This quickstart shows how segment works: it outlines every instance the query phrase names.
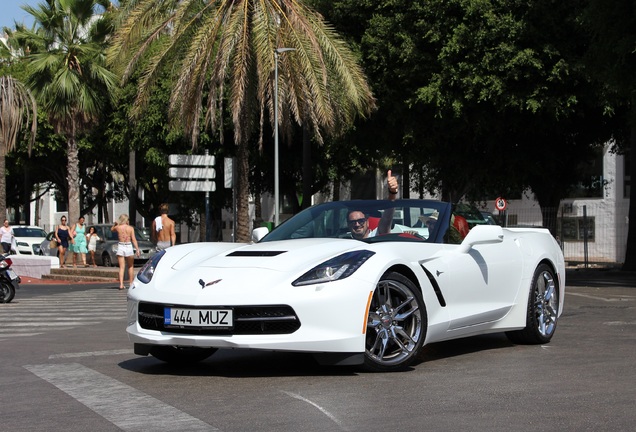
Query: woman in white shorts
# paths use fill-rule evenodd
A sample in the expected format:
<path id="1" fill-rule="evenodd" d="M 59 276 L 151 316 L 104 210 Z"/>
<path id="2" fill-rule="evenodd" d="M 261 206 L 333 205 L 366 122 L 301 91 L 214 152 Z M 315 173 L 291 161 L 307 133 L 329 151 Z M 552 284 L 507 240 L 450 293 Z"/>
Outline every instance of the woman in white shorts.
<path id="1" fill-rule="evenodd" d="M 122 214 L 112 227 L 111 231 L 117 232 L 119 241 L 118 245 L 117 254 L 119 266 L 119 274 L 120 290 L 126 289 L 125 288 L 123 280 L 126 266 L 128 269 L 129 281 L 129 285 L 133 284 L 134 274 L 134 256 L 140 256 L 140 252 L 138 246 L 133 227 L 128 224 L 129 218 L 127 214 Z"/>
<path id="2" fill-rule="evenodd" d="M 100 239 L 98 235 L 94 226 L 91 226 L 87 235 L 88 250 L 92 261 L 92 267 L 96 267 L 95 253 L 96 251 L 97 243 Z"/>

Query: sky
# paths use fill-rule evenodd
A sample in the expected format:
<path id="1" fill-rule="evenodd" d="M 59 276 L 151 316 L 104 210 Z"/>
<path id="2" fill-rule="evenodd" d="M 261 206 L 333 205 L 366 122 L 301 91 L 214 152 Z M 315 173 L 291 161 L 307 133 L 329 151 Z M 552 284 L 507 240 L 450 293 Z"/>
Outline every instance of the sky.
<path id="1" fill-rule="evenodd" d="M 37 0 L 0 0 L 0 29 L 7 27 L 14 28 L 14 21 L 25 24 L 29 27 L 33 21 L 30 15 L 19 6 L 26 5 L 36 6 L 41 1 Z"/>

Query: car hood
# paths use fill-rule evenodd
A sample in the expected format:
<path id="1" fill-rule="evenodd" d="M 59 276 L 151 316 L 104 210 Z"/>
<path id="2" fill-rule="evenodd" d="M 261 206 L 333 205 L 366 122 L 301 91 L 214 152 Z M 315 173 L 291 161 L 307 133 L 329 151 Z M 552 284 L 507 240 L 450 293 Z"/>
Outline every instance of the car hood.
<path id="1" fill-rule="evenodd" d="M 330 258 L 351 250 L 365 248 L 366 244 L 354 240 L 338 239 L 326 239 L 300 239 L 250 244 L 223 244 L 227 246 L 200 247 L 187 252 L 171 266 L 175 270 L 184 270 L 192 268 L 216 268 L 253 269 L 258 268 L 284 272 L 289 272 L 295 269 L 308 269 Z"/>
<path id="2" fill-rule="evenodd" d="M 148 301 L 195 305 L 206 304 L 240 304 L 257 301 L 278 303 L 290 293 L 284 291 L 293 281 L 312 268 L 328 259 L 350 250 L 362 249 L 369 245 L 358 241 L 343 239 L 297 239 L 288 241 L 281 241 L 252 244 L 220 243 L 197 243 L 175 246 L 168 248 L 155 270 L 150 285 L 139 284 L 128 294 L 134 297 L 141 295 Z"/>

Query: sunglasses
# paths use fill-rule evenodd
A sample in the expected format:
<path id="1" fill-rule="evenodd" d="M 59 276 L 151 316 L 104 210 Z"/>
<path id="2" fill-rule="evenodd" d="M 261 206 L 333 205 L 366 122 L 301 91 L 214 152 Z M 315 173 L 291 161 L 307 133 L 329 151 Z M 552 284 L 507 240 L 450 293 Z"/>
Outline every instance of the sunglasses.
<path id="1" fill-rule="evenodd" d="M 352 220 L 348 220 L 348 224 L 350 225 L 354 225 L 359 224 L 357 225 L 362 225 L 368 220 L 365 218 L 359 218 L 361 219 Z"/>

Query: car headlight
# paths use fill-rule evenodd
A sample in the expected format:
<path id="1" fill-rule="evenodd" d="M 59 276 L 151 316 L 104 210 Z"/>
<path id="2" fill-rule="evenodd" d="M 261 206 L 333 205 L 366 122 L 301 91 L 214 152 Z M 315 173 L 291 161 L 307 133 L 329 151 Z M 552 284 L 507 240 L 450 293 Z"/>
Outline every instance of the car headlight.
<path id="1" fill-rule="evenodd" d="M 155 269 L 162 257 L 164 256 L 166 251 L 163 250 L 158 252 L 149 259 L 140 270 L 137 275 L 137 277 L 142 283 L 146 284 L 150 282 L 154 274 Z"/>
<path id="2" fill-rule="evenodd" d="M 20 241 L 16 242 L 17 246 L 27 247 L 27 248 L 29 247 L 28 243 Z"/>
<path id="3" fill-rule="evenodd" d="M 292 283 L 293 286 L 300 286 L 328 282 L 344 279 L 352 274 L 376 252 L 365 250 L 360 250 L 342 254 L 327 261 L 313 268 Z"/>

